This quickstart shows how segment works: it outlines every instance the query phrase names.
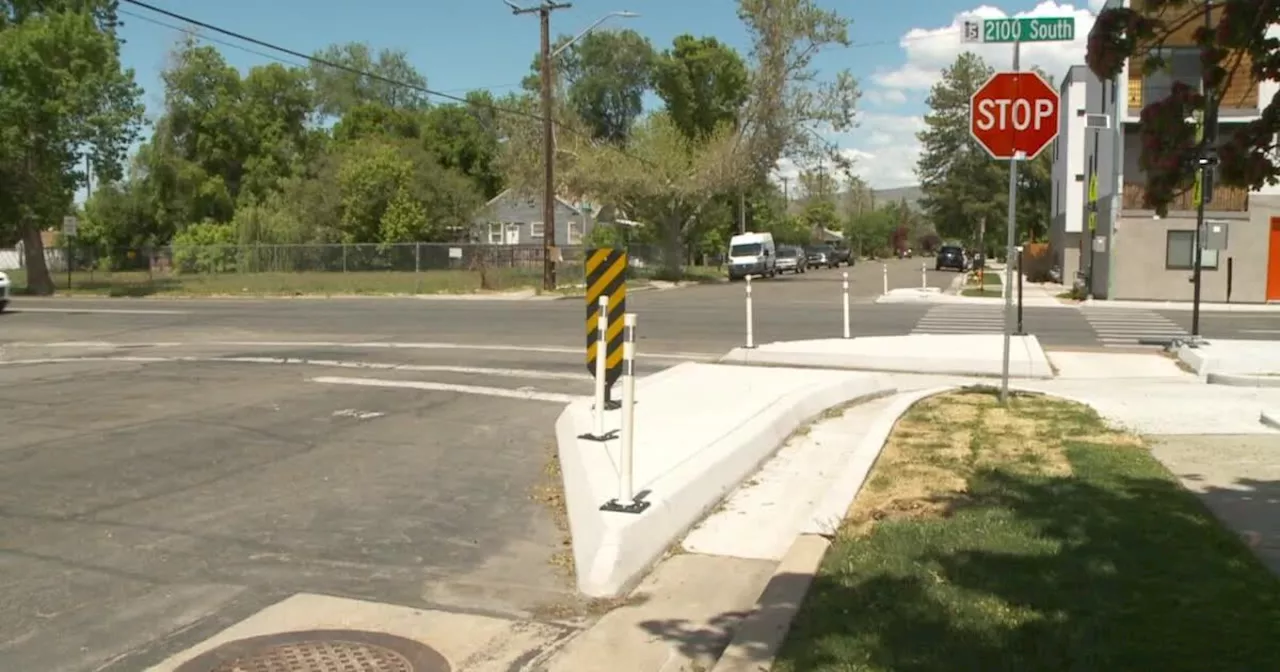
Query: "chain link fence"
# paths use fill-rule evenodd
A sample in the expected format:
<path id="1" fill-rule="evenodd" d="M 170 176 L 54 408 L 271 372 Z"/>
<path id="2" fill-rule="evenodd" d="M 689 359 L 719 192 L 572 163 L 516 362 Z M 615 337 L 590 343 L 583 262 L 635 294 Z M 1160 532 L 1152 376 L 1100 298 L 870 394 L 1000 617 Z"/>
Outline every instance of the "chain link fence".
<path id="1" fill-rule="evenodd" d="M 128 248 L 108 248 L 74 244 L 67 248 L 49 248 L 56 256 L 49 265 L 56 286 L 77 289 L 119 290 L 119 294 L 142 294 L 161 290 L 166 286 L 205 293 L 286 292 L 414 293 L 511 289 L 541 286 L 544 252 L 542 245 L 505 245 L 458 243 L 410 243 L 402 244 L 342 244 L 165 246 Z M 586 246 L 558 246 L 557 278 L 559 286 L 577 287 L 583 283 Z M 634 279 L 653 277 L 660 270 L 661 256 L 648 246 L 629 246 L 629 276 Z"/>

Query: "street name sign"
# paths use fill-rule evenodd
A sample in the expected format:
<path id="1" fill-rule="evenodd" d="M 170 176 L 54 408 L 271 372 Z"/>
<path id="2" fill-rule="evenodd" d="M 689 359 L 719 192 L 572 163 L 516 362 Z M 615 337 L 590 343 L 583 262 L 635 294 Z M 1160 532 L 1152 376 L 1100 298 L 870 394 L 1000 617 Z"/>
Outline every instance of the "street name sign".
<path id="1" fill-rule="evenodd" d="M 1075 41 L 1075 17 L 1035 17 L 1029 18 L 974 19 L 964 21 L 962 32 L 962 40 L 967 43 L 994 43 Z"/>

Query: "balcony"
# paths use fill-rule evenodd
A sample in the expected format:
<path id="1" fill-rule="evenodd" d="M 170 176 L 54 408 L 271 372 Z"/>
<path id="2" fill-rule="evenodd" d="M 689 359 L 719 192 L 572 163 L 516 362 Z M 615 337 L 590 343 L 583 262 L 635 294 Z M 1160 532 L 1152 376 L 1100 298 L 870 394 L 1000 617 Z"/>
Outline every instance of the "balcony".
<path id="1" fill-rule="evenodd" d="M 1212 202 L 1206 205 L 1206 210 L 1221 212 L 1244 212 L 1248 210 L 1248 191 L 1242 188 L 1219 185 L 1214 190 Z M 1123 189 L 1122 210 L 1151 210 L 1144 204 L 1145 196 L 1145 185 L 1126 182 Z M 1188 191 L 1176 195 L 1169 207 L 1170 212 L 1180 211 L 1185 212 L 1195 211 L 1196 207 L 1192 199 L 1192 191 Z"/>

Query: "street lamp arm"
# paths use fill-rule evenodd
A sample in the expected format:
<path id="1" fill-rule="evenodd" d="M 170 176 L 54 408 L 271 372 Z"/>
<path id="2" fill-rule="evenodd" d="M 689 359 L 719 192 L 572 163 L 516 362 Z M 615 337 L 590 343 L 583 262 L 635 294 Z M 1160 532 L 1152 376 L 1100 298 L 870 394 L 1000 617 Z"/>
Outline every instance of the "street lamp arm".
<path id="1" fill-rule="evenodd" d="M 556 49 L 551 54 L 551 58 L 555 58 L 583 38 L 593 30 L 611 18 L 634 18 L 639 16 L 638 13 L 627 11 L 615 11 L 604 15 L 588 26 L 570 40 Z"/>

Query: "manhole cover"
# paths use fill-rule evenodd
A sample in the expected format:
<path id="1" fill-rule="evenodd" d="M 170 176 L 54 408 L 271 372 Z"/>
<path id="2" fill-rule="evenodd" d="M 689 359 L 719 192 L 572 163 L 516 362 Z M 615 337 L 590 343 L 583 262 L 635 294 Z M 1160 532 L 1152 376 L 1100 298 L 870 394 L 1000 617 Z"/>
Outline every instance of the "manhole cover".
<path id="1" fill-rule="evenodd" d="M 431 648 L 412 640 L 384 634 L 360 631 L 308 631 L 271 635 L 234 641 L 216 648 L 182 665 L 176 672 L 450 672 L 450 667 L 444 657 Z"/>

